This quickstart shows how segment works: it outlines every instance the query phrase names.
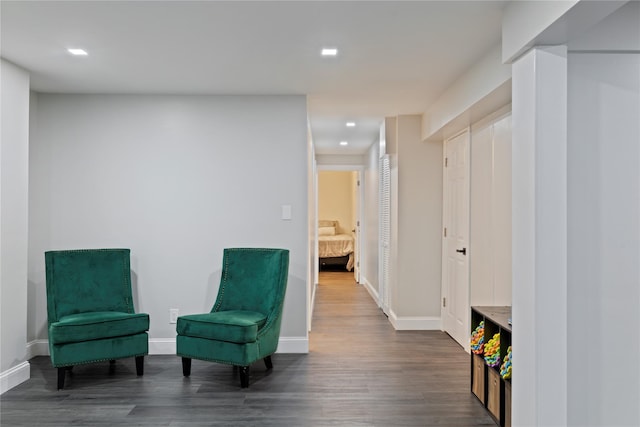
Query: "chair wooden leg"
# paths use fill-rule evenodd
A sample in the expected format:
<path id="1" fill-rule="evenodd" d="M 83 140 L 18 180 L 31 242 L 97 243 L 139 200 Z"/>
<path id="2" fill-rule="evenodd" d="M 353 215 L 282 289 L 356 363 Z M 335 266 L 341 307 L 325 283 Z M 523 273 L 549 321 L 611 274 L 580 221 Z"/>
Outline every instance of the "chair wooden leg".
<path id="1" fill-rule="evenodd" d="M 240 374 L 241 388 L 248 388 L 249 384 L 249 366 L 241 366 L 240 369 Z"/>
<path id="2" fill-rule="evenodd" d="M 268 356 L 264 358 L 264 360 L 266 367 L 267 370 L 271 370 L 273 368 L 272 359 L 271 361 L 271 356 Z"/>
<path id="3" fill-rule="evenodd" d="M 63 389 L 65 380 L 65 377 L 67 369 L 66 367 L 60 367 L 59 369 L 58 367 L 57 384 L 57 389 L 59 390 Z"/>
<path id="4" fill-rule="evenodd" d="M 191 363 L 192 359 L 190 358 L 182 357 L 182 364 L 183 372 L 183 376 L 188 377 L 190 376 L 191 368 Z"/>
<path id="5" fill-rule="evenodd" d="M 136 372 L 138 376 L 143 376 L 144 372 L 144 356 L 137 356 L 135 357 L 136 367 Z"/>

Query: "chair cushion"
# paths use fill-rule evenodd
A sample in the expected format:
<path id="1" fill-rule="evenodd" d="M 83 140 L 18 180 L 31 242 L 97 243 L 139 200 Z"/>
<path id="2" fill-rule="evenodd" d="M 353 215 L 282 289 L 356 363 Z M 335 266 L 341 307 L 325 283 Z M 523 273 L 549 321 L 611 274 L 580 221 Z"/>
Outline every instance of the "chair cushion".
<path id="1" fill-rule="evenodd" d="M 258 330 L 266 323 L 266 316 L 259 312 L 240 310 L 231 310 L 229 311 L 221 311 L 203 314 L 197 314 L 178 317 L 177 328 L 178 335 L 188 336 L 237 343 L 247 343 L 256 341 Z"/>
<path id="2" fill-rule="evenodd" d="M 113 312 L 94 312 L 74 314 L 62 317 L 59 321 L 51 324 L 49 328 L 49 340 L 54 344 L 68 343 L 132 335 L 147 331 L 149 328 L 149 318 L 148 314 L 142 313 L 133 314 L 121 312 Z"/>

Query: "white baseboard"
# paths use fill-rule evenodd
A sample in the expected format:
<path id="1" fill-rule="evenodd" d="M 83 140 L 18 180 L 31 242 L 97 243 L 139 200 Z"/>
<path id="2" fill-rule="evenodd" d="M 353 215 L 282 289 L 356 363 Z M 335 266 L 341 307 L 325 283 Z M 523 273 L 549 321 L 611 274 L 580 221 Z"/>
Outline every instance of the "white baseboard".
<path id="1" fill-rule="evenodd" d="M 363 278 L 363 285 L 368 292 L 379 307 L 380 307 L 380 299 L 378 291 L 374 288 L 366 278 Z"/>
<path id="2" fill-rule="evenodd" d="M 315 298 L 318 284 L 316 283 L 315 283 L 312 288 L 311 295 L 309 311 L 308 316 L 308 331 L 306 332 L 310 332 L 312 326 L 312 322 L 315 305 Z"/>
<path id="3" fill-rule="evenodd" d="M 176 355 L 176 338 L 149 338 L 149 355 Z"/>
<path id="4" fill-rule="evenodd" d="M 27 381 L 30 377 L 30 363 L 25 361 L 1 373 L 0 374 L 0 394 L 2 394 L 25 381 Z"/>
<path id="5" fill-rule="evenodd" d="M 308 337 L 280 337 L 278 345 L 277 353 L 309 353 L 309 341 Z"/>
<path id="6" fill-rule="evenodd" d="M 49 356 L 50 352 L 49 351 L 48 340 L 44 339 L 34 340 L 29 342 L 26 347 L 27 359 L 28 360 L 36 356 Z"/>
<path id="7" fill-rule="evenodd" d="M 396 330 L 442 330 L 442 323 L 440 317 L 422 317 L 418 316 L 414 317 L 409 316 L 403 317 L 399 317 L 392 311 L 390 311 L 389 318 L 390 322 Z"/>
<path id="8" fill-rule="evenodd" d="M 308 337 L 280 337 L 278 347 L 278 353 L 309 353 L 309 344 Z M 176 355 L 176 338 L 149 338 L 149 355 Z M 29 359 L 36 356 L 49 356 L 48 340 L 34 340 L 27 344 L 27 356 Z"/>

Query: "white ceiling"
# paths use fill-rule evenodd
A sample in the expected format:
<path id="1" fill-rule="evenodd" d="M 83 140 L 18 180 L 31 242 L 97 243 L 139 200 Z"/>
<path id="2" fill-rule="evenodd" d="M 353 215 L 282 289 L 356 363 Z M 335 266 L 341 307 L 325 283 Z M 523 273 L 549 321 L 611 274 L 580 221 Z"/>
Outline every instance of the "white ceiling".
<path id="1" fill-rule="evenodd" d="M 360 154 L 376 139 L 382 117 L 424 112 L 451 83 L 500 41 L 503 1 L 150 1 L 2 1 L 0 5 L 1 56 L 30 71 L 32 88 L 40 92 L 174 94 L 306 94 L 311 127 L 317 154 Z M 338 47 L 339 55 L 334 58 L 321 58 L 320 51 L 324 46 Z M 68 47 L 83 47 L 90 54 L 85 57 L 74 57 L 65 52 Z M 346 121 L 356 121 L 356 128 L 346 128 Z M 347 148 L 337 145 L 343 139 L 350 143 Z"/>

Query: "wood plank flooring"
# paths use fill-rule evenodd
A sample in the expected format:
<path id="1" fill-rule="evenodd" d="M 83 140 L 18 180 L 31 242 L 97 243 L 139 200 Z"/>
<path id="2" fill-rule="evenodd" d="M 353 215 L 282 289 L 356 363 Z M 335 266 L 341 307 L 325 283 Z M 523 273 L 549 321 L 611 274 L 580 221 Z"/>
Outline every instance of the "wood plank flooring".
<path id="1" fill-rule="evenodd" d="M 111 372 L 108 362 L 75 367 L 72 376 L 67 376 L 64 390 L 56 391 L 56 370 L 52 368 L 48 356 L 31 359 L 31 379 L 0 396 L 0 426 L 114 426 L 118 425 L 157 426 L 385 426 L 495 426 L 494 422 L 470 392 L 469 377 L 469 356 L 446 334 L 433 331 L 395 331 L 363 287 L 355 284 L 352 273 L 322 272 L 320 278 L 313 320 L 309 354 L 275 354 L 273 358 L 274 370 L 267 372 L 262 361 L 253 365 L 249 389 L 240 389 L 238 376 L 229 366 L 193 360 L 191 378 L 183 378 L 180 360 L 177 356 L 149 356 L 145 358 L 145 375 L 136 377 L 134 359 L 119 360 Z"/>

